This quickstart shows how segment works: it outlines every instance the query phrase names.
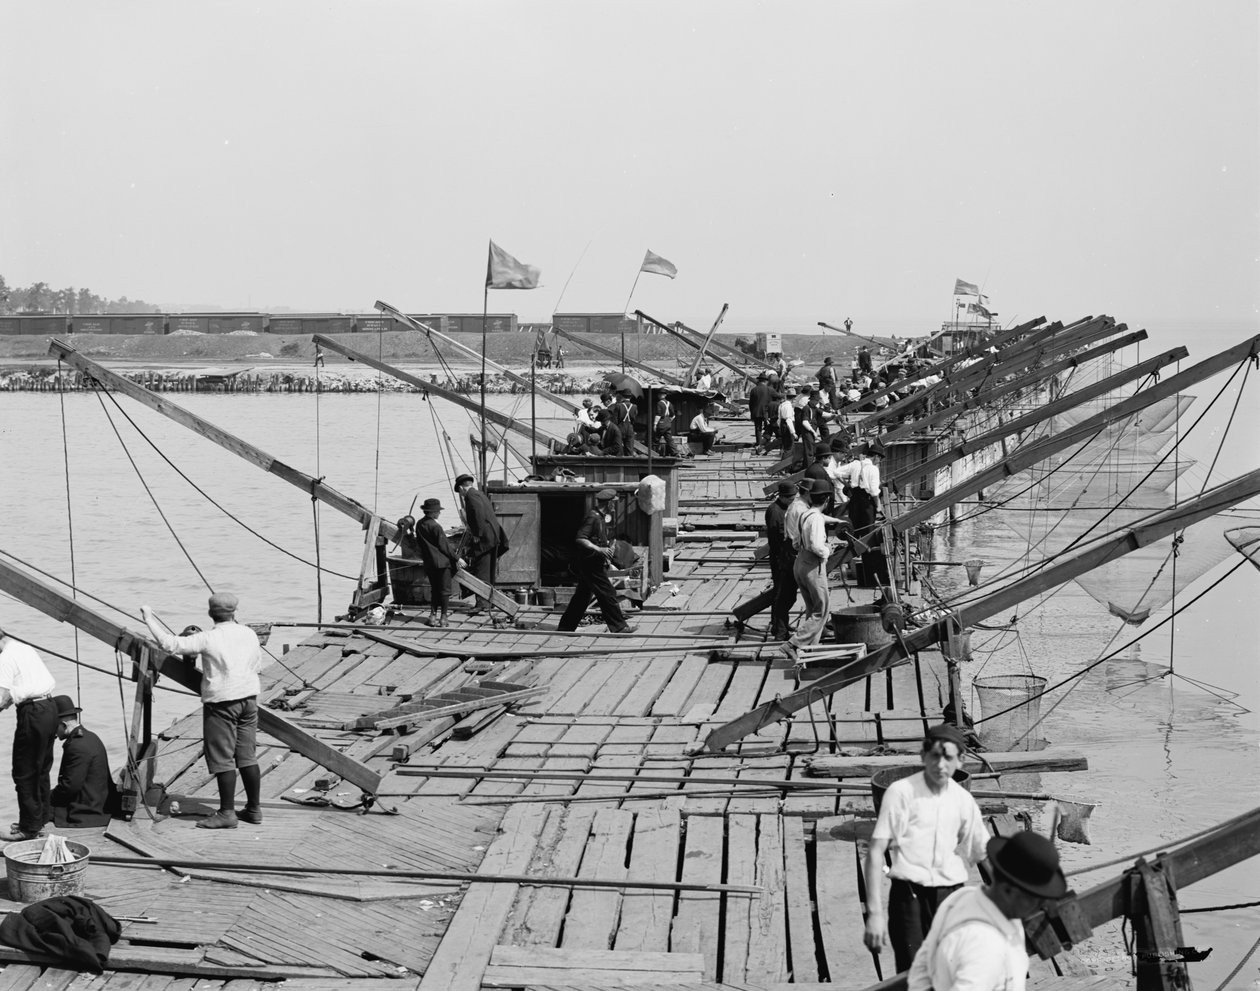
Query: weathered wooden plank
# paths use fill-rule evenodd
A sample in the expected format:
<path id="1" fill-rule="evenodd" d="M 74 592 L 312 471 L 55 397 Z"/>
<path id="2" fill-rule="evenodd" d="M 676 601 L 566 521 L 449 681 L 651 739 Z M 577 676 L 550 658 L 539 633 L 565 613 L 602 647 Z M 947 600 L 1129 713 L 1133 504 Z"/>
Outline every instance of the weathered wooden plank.
<path id="1" fill-rule="evenodd" d="M 614 889 L 577 889 L 572 893 L 561 945 L 567 950 L 584 948 L 606 950 L 612 946 L 620 913 L 621 893 Z M 632 813 L 611 809 L 602 809 L 595 814 L 589 841 L 583 855 L 578 877 L 603 878 L 613 880 L 626 877 L 626 851 L 633 824 Z"/>
<path id="2" fill-rule="evenodd" d="M 787 919 L 782 834 L 778 815 L 758 815 L 757 820 L 758 827 L 755 884 L 762 889 L 761 893 L 752 897 L 749 904 L 749 937 L 745 980 L 757 986 L 784 980 L 788 977 L 787 960 L 784 950 L 787 940 Z"/>
<path id="3" fill-rule="evenodd" d="M 659 806 L 638 810 L 635 820 L 628 879 L 638 881 L 675 881 L 682 828 L 681 817 L 676 809 Z M 621 916 L 613 946 L 619 950 L 647 951 L 668 947 L 675 895 L 668 891 L 631 890 L 623 894 Z"/>
<path id="4" fill-rule="evenodd" d="M 745 981 L 750 932 L 750 910 L 754 895 L 732 892 L 725 895 L 724 951 L 722 957 L 721 981 Z M 727 819 L 727 856 L 726 883 L 753 885 L 756 871 L 757 824 L 754 815 L 729 815 Z"/>
<path id="5" fill-rule="evenodd" d="M 831 980 L 862 986 L 877 979 L 871 954 L 863 945 L 864 922 L 858 896 L 856 851 L 854 842 L 853 820 L 835 817 L 818 820 L 815 833 L 815 869 L 816 901 L 821 941 Z M 891 969 L 891 957 L 886 964 Z"/>
<path id="6" fill-rule="evenodd" d="M 517 891 L 517 884 L 474 883 L 470 885 L 429 963 L 419 987 L 420 991 L 477 991 Z M 490 846 L 479 868 L 479 873 L 522 873 L 528 865 L 549 811 L 543 806 L 524 805 L 510 808 L 503 818 L 500 834 Z"/>
<path id="7" fill-rule="evenodd" d="M 1041 751 L 1031 752 L 986 753 L 985 758 L 995 771 L 1012 772 L 1080 771 L 1089 769 L 1087 758 L 1082 754 L 1055 748 L 1049 748 Z M 814 776 L 851 777 L 871 777 L 877 770 L 917 763 L 914 755 L 895 756 L 851 757 L 824 755 L 813 758 L 809 764 L 809 773 Z"/>
<path id="8" fill-rule="evenodd" d="M 671 949 L 678 952 L 701 952 L 705 959 L 704 977 L 708 980 L 717 980 L 717 965 L 720 901 L 717 892 L 687 891 L 680 894 L 677 914 L 674 920 L 671 935 Z M 724 842 L 724 821 L 719 816 L 691 816 L 687 821 L 682 877 L 683 882 L 710 884 L 721 883 Z"/>
<path id="9" fill-rule="evenodd" d="M 812 896 L 810 890 L 803 823 L 799 818 L 785 817 L 781 822 L 787 922 L 787 947 L 789 953 L 793 980 L 798 983 L 818 981 L 817 953 L 813 919 Z"/>

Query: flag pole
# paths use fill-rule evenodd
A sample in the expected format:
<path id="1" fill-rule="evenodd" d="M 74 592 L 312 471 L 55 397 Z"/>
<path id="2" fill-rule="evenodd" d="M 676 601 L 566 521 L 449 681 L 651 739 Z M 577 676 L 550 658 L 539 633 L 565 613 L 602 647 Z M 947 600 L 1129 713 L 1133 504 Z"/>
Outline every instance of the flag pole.
<path id="1" fill-rule="evenodd" d="M 638 282 L 639 278 L 642 273 L 642 267 L 637 272 L 624 308 L 623 309 L 623 315 L 629 312 L 629 308 L 632 297 Z"/>
<path id="2" fill-rule="evenodd" d="M 536 384 L 537 347 L 531 353 L 531 470 L 535 470 L 537 453 L 536 448 L 536 435 L 537 431 L 536 412 L 536 397 L 537 393 Z"/>
<path id="3" fill-rule="evenodd" d="M 486 363 L 489 279 L 483 293 L 483 312 L 481 356 L 480 397 L 481 412 L 480 435 L 481 439 L 480 456 L 480 486 L 484 492 L 487 481 L 487 468 L 486 399 Z"/>

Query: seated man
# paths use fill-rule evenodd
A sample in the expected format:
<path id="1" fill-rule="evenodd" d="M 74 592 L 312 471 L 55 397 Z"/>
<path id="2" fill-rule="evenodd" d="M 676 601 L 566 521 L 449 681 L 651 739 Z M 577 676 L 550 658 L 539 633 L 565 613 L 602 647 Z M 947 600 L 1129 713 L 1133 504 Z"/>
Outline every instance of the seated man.
<path id="1" fill-rule="evenodd" d="M 717 411 L 716 404 L 710 403 L 691 420 L 688 436 L 688 441 L 699 443 L 701 447 L 700 454 L 705 455 L 709 454 L 716 440 L 718 432 L 718 426 L 710 419 Z"/>
<path id="2" fill-rule="evenodd" d="M 55 825 L 62 828 L 107 826 L 114 813 L 119 810 L 119 796 L 110 772 L 105 746 L 97 735 L 85 729 L 79 721 L 80 710 L 68 696 L 62 695 L 54 699 L 58 720 L 57 736 L 64 741 L 63 752 L 57 784 L 50 793 Z"/>

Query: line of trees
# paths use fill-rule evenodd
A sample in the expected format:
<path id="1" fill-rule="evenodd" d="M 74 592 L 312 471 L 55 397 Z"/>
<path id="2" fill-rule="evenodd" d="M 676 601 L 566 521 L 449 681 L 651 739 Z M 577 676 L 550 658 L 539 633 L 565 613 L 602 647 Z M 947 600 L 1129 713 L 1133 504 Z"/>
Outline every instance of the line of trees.
<path id="1" fill-rule="evenodd" d="M 53 289 L 47 282 L 37 282 L 25 287 L 10 287 L 4 277 L 0 274 L 0 313 L 57 313 L 80 314 L 133 313 L 159 313 L 162 309 L 157 305 L 147 303 L 141 300 L 130 300 L 125 296 L 113 300 L 102 297 L 86 288 L 78 289 L 71 287 Z"/>

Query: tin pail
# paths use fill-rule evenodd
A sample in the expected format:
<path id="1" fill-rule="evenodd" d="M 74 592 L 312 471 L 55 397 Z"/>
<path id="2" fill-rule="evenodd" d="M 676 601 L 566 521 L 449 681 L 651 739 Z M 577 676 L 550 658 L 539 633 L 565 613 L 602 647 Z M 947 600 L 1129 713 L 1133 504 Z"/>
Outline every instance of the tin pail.
<path id="1" fill-rule="evenodd" d="M 66 846 L 75 859 L 60 864 L 39 864 L 38 860 L 44 847 L 45 838 L 34 839 L 5 845 L 4 854 L 10 896 L 13 901 L 32 903 L 52 897 L 83 894 L 90 851 L 84 844 L 66 840 Z"/>
<path id="2" fill-rule="evenodd" d="M 907 766 L 883 769 L 875 772 L 871 779 L 872 797 L 876 813 L 879 812 L 884 794 L 893 782 L 910 776 L 922 770 L 922 764 L 914 766 Z M 967 771 L 961 769 L 954 771 L 953 780 L 970 792 L 970 775 Z"/>
<path id="3" fill-rule="evenodd" d="M 832 610 L 831 614 L 833 633 L 838 643 L 865 643 L 869 652 L 893 642 L 894 637 L 884 630 L 881 620 L 881 608 L 874 606 L 858 606 Z"/>
<path id="4" fill-rule="evenodd" d="M 536 605 L 549 608 L 554 607 L 555 603 L 555 592 L 551 589 L 537 589 L 534 593 L 534 600 Z"/>

